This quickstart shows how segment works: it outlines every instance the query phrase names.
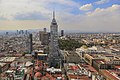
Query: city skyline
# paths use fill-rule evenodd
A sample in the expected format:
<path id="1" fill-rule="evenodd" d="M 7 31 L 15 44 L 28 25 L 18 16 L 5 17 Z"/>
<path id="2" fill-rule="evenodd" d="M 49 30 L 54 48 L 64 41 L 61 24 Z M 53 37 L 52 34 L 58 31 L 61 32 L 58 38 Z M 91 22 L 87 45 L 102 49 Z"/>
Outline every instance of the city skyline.
<path id="1" fill-rule="evenodd" d="M 45 27 L 48 29 L 49 29 L 49 27 L 51 19 L 53 9 L 55 8 L 57 21 L 59 26 L 59 30 L 63 29 L 67 31 L 71 31 L 88 32 L 120 32 L 120 26 L 119 28 L 120 22 L 119 24 L 120 18 L 120 1 L 118 0 L 90 0 L 84 0 L 86 1 L 80 0 L 56 0 L 38 0 L 34 1 L 28 0 L 0 0 L 0 9 L 1 13 L 0 14 L 0 30 L 20 30 L 20 29 L 24 30 L 29 29 L 41 29 Z"/>
<path id="2" fill-rule="evenodd" d="M 0 27 L 0 80 L 120 80 L 120 39 L 119 22 L 118 24 L 120 13 L 119 15 L 120 9 L 120 4 L 113 4 L 112 0 L 101 0 L 97 1 L 97 0 L 92 1 L 88 0 L 84 1 L 80 0 L 59 0 L 55 1 L 51 0 L 50 1 L 44 0 L 34 0 L 36 1 L 28 0 L 8 0 L 8 3 L 4 3 L 5 0 L 0 0 L 0 11 L 1 9 L 0 16 L 0 25 L 4 24 L 7 27 Z M 43 2 L 40 7 L 38 2 Z M 44 12 L 47 8 L 49 12 Z M 9 24 L 5 22 L 8 20 Z M 38 11 L 36 10 L 43 10 L 43 11 Z M 12 10 L 7 10 L 8 8 Z M 98 5 L 100 5 L 99 7 L 98 9 Z M 78 10 L 75 9 L 80 9 Z"/>

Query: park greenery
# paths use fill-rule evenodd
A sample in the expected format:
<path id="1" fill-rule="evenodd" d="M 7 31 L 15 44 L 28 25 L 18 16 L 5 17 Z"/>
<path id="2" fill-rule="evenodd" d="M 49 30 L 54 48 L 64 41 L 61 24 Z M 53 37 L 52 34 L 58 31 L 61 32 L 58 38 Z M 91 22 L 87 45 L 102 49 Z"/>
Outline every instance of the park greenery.
<path id="1" fill-rule="evenodd" d="M 62 50 L 73 50 L 82 46 L 83 44 L 77 41 L 72 39 L 66 40 L 59 39 L 58 41 L 59 43 L 59 48 Z"/>
<path id="2" fill-rule="evenodd" d="M 62 40 L 64 39 L 60 39 L 58 40 L 59 44 L 59 48 L 62 50 L 76 50 L 74 49 L 79 48 L 83 46 L 83 45 L 87 47 L 98 46 L 103 46 L 108 44 L 100 44 L 96 43 L 95 45 L 95 43 L 91 43 L 87 44 L 83 42 L 80 42 L 76 40 L 72 39 Z"/>

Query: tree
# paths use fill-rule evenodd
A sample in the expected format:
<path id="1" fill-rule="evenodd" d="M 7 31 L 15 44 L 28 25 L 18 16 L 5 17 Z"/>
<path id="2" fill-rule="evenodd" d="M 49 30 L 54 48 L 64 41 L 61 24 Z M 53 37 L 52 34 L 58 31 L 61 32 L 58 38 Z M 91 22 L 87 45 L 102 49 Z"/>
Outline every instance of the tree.
<path id="1" fill-rule="evenodd" d="M 72 39 L 66 40 L 59 39 L 59 41 L 58 39 L 60 49 L 62 50 L 66 49 L 64 50 L 73 50 L 82 46 L 83 44 L 78 42 L 78 41 Z"/>

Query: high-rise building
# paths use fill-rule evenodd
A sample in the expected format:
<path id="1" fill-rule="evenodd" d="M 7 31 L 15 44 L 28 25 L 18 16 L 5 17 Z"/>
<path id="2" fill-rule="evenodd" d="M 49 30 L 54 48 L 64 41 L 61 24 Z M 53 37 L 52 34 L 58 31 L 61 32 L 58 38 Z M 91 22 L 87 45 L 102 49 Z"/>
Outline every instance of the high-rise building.
<path id="1" fill-rule="evenodd" d="M 47 32 L 47 29 L 45 28 L 42 30 L 45 32 Z"/>
<path id="2" fill-rule="evenodd" d="M 10 32 L 6 32 L 6 35 L 10 34 L 8 33 Z"/>
<path id="3" fill-rule="evenodd" d="M 48 60 L 49 59 L 50 66 L 53 67 L 59 66 L 61 64 L 60 61 L 61 63 L 61 58 L 58 44 L 58 27 L 55 17 L 55 12 L 53 12 L 53 17 L 50 27 L 50 42 L 49 46 L 50 46 L 49 48 L 50 50 L 48 58 L 49 56 Z"/>
<path id="4" fill-rule="evenodd" d="M 32 55 L 33 47 L 32 38 L 32 34 L 29 34 L 29 43 L 30 43 L 29 45 L 30 49 L 29 51 Z"/>
<path id="5" fill-rule="evenodd" d="M 61 30 L 61 36 L 64 36 L 64 30 Z"/>
<path id="6" fill-rule="evenodd" d="M 28 32 L 29 31 L 25 30 L 25 34 L 28 34 Z"/>
<path id="7" fill-rule="evenodd" d="M 39 40 L 40 40 L 42 45 L 48 45 L 49 41 L 49 33 L 45 31 L 40 31 L 39 34 Z"/>
<path id="8" fill-rule="evenodd" d="M 17 29 L 17 34 L 19 34 L 19 31 Z"/>
<path id="9" fill-rule="evenodd" d="M 50 30 L 51 35 L 51 39 L 58 39 L 58 27 L 55 17 L 55 12 L 53 12 L 53 19 L 51 23 Z"/>

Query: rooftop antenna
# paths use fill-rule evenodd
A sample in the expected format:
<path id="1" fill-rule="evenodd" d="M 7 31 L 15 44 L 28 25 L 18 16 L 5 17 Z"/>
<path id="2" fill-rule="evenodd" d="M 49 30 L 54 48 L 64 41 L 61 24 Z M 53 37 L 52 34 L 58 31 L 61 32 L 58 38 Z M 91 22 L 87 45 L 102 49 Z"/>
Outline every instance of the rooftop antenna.
<path id="1" fill-rule="evenodd" d="M 55 7 L 53 10 L 53 17 L 55 20 Z"/>

